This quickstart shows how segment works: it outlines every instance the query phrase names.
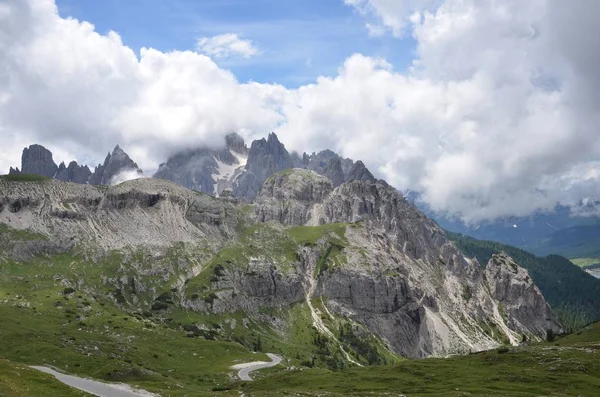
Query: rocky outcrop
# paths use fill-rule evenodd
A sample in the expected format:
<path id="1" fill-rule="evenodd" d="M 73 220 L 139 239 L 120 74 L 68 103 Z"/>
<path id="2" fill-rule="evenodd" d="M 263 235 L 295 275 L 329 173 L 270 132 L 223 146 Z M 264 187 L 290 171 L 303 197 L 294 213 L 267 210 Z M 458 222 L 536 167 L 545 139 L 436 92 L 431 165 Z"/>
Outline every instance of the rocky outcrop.
<path id="1" fill-rule="evenodd" d="M 376 179 L 366 167 L 363 162 L 359 160 L 354 164 L 347 174 L 346 181 L 360 180 L 361 181 L 375 181 Z"/>
<path id="2" fill-rule="evenodd" d="M 169 180 L 191 189 L 217 196 L 225 189 L 230 189 L 244 169 L 248 155 L 248 150 L 243 139 L 238 134 L 232 133 L 225 136 L 225 148 L 217 150 L 206 148 L 182 151 L 170 157 L 166 163 L 161 164 L 154 177 Z"/>
<path id="3" fill-rule="evenodd" d="M 310 216 L 309 210 L 314 204 L 322 202 L 332 190 L 331 181 L 313 171 L 300 169 L 292 169 L 279 172 L 269 177 L 261 189 L 255 201 L 255 208 L 257 219 L 261 222 L 275 221 L 285 225 L 303 225 L 309 220 Z"/>
<path id="4" fill-rule="evenodd" d="M 296 303 L 305 304 L 317 329 L 334 338 L 321 320 L 321 316 L 342 318 L 382 340 L 391 351 L 406 357 L 442 356 L 494 348 L 503 343 L 517 344 L 523 339 L 542 339 L 549 329 L 560 331 L 556 318 L 526 272 L 505 255 L 495 256 L 485 269 L 475 260 L 467 258 L 446 238 L 444 231 L 407 201 L 397 190 L 380 180 L 353 180 L 334 188 L 330 179 L 306 169 L 282 170 L 267 178 L 253 204 L 238 204 L 232 197 L 218 198 L 189 190 L 171 182 L 158 179 L 138 179 L 110 187 L 73 184 L 55 180 L 39 182 L 12 182 L 0 178 L 0 221 L 14 228 L 42 233 L 52 241 L 71 242 L 86 247 L 84 251 L 147 248 L 152 258 L 155 252 L 168 252 L 175 247 L 188 247 L 192 253 L 184 259 L 169 258 L 150 268 L 138 264 L 129 271 L 138 274 L 150 274 L 177 290 L 178 303 L 171 299 L 169 303 L 205 313 L 248 312 L 259 315 L 262 308 L 287 308 Z M 36 252 L 51 252 L 62 249 L 63 245 L 24 243 L 16 254 L 26 256 Z M 323 311 L 317 313 L 312 302 L 321 302 Z M 144 286 L 132 276 L 136 291 Z"/>
<path id="5" fill-rule="evenodd" d="M 34 144 L 23 150 L 21 164 L 21 173 L 28 174 L 34 174 L 52 178 L 56 173 L 59 167 L 54 163 L 52 153 L 42 145 Z"/>
<path id="6" fill-rule="evenodd" d="M 332 182 L 334 187 L 337 187 L 342 184 L 345 180 L 345 176 L 342 167 L 342 163 L 339 158 L 331 159 L 323 171 L 323 175 L 330 179 Z"/>
<path id="7" fill-rule="evenodd" d="M 118 183 L 136 176 L 143 173 L 132 159 L 117 145 L 111 154 L 109 152 L 103 165 L 99 164 L 92 173 L 86 165 L 80 165 L 75 161 L 71 161 L 67 167 L 63 161 L 58 167 L 54 162 L 51 151 L 40 145 L 34 144 L 23 150 L 21 171 L 17 168 L 10 167 L 9 174 L 35 174 L 68 182 L 83 184 L 107 185 L 113 183 Z M 129 173 L 125 176 L 125 172 Z"/>
<path id="8" fill-rule="evenodd" d="M 234 195 L 247 201 L 250 201 L 255 198 L 262 185 L 267 178 L 276 172 L 293 167 L 293 162 L 291 156 L 280 141 L 275 133 L 270 133 L 267 139 L 256 140 L 252 142 L 244 172 L 236 182 L 233 189 Z"/>
<path id="9" fill-rule="evenodd" d="M 533 331 L 539 335 L 544 335 L 549 329 L 556 333 L 561 329 L 557 326 L 558 322 L 555 314 L 545 300 L 541 292 L 531 279 L 527 271 L 518 265 L 514 260 L 504 253 L 492 256 L 484 272 L 485 278 L 489 286 L 492 297 L 501 303 L 501 313 L 510 328 L 521 332 L 525 334 Z"/>
<path id="10" fill-rule="evenodd" d="M 108 153 L 103 164 L 96 166 L 89 180 L 89 183 L 95 185 L 110 185 L 116 183 L 119 175 L 124 172 L 131 172 L 134 174 L 142 175 L 142 171 L 134 161 L 117 145 L 113 150 L 112 153 Z"/>
<path id="11" fill-rule="evenodd" d="M 67 168 L 63 161 L 59 166 L 55 178 L 59 180 L 72 182 L 82 184 L 86 184 L 89 180 L 92 174 L 90 170 L 87 166 L 83 165 L 78 165 L 76 161 L 71 161 Z"/>

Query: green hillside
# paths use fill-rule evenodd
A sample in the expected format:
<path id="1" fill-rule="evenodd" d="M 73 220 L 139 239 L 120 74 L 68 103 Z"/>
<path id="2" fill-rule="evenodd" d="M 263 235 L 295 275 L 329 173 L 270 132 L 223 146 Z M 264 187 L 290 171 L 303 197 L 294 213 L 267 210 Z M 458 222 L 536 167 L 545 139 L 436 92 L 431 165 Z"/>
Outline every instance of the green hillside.
<path id="1" fill-rule="evenodd" d="M 548 302 L 557 313 L 564 326 L 570 329 L 575 329 L 591 322 L 600 319 L 600 281 L 587 273 L 562 256 L 554 255 L 539 257 L 518 248 L 491 241 L 481 241 L 465 235 L 447 232 L 448 237 L 456 243 L 465 254 L 477 258 L 482 265 L 486 265 L 493 254 L 503 251 L 510 255 L 518 264 L 527 269 L 533 280 L 540 289 Z"/>
<path id="2" fill-rule="evenodd" d="M 559 230 L 538 242 L 531 247 L 531 251 L 538 255 L 559 254 L 568 258 L 600 257 L 600 225 L 584 225 L 571 227 Z"/>
<path id="3" fill-rule="evenodd" d="M 555 341 L 513 348 L 505 347 L 481 353 L 447 358 L 434 358 L 422 360 L 409 360 L 392 366 L 359 368 L 352 368 L 336 372 L 316 369 L 280 372 L 251 383 L 235 383 L 229 386 L 232 392 L 242 390 L 247 396 L 274 396 L 278 395 L 313 396 L 444 396 L 450 397 L 467 396 L 573 396 L 590 397 L 600 395 L 600 346 L 600 324 L 596 323 L 578 332 Z"/>

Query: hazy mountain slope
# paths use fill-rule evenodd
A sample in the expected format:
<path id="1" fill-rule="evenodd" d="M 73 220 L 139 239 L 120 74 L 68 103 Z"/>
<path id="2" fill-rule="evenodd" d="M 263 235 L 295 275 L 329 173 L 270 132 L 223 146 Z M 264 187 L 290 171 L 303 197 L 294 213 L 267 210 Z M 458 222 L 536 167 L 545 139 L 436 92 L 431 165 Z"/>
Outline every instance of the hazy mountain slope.
<path id="1" fill-rule="evenodd" d="M 600 257 L 600 225 L 580 225 L 559 230 L 552 233 L 539 241 L 531 247 L 531 251 L 538 255 L 559 254 L 571 258 L 594 257 Z"/>
<path id="2" fill-rule="evenodd" d="M 481 263 L 485 263 L 496 253 L 505 252 L 513 258 L 522 266 L 526 268 L 534 281 L 558 315 L 564 325 L 570 328 L 577 328 L 590 322 L 600 320 L 600 281 L 573 264 L 566 258 L 556 255 L 552 255 L 545 257 L 537 257 L 530 253 L 514 247 L 495 242 L 485 241 L 480 241 L 470 237 L 458 234 L 448 233 L 448 237 L 455 242 L 466 255 L 476 257 Z"/>

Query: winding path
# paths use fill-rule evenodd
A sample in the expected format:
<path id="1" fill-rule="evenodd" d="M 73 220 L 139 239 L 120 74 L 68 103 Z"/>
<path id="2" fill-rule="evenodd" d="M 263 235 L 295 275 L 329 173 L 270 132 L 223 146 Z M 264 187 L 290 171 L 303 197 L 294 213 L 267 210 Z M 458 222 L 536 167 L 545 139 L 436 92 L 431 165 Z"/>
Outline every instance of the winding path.
<path id="1" fill-rule="evenodd" d="M 250 373 L 257 370 L 265 368 L 273 367 L 277 365 L 282 361 L 282 357 L 271 353 L 266 353 L 272 361 L 270 362 L 266 362 L 260 361 L 245 363 L 237 364 L 230 367 L 233 369 L 239 369 L 238 373 L 238 377 L 242 380 L 247 381 L 251 381 Z"/>
<path id="2" fill-rule="evenodd" d="M 125 384 L 111 384 L 65 374 L 58 372 L 51 368 L 42 366 L 31 366 L 31 368 L 53 375 L 56 379 L 65 384 L 75 388 L 99 397 L 160 397 L 156 394 L 152 393 L 143 390 L 135 389 Z"/>

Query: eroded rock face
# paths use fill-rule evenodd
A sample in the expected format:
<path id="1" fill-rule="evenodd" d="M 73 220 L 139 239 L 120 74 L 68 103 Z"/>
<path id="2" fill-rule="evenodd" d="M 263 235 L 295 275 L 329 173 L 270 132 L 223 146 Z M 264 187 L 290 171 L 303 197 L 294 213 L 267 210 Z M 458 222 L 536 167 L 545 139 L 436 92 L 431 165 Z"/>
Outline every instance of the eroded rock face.
<path id="1" fill-rule="evenodd" d="M 215 196 L 219 196 L 224 189 L 231 189 L 236 180 L 242 172 L 248 156 L 248 150 L 243 139 L 238 134 L 232 133 L 225 136 L 225 148 L 217 150 L 204 148 L 182 151 L 170 157 L 166 163 L 161 164 L 154 177 L 169 180 L 191 189 Z"/>
<path id="2" fill-rule="evenodd" d="M 312 171 L 300 169 L 291 169 L 271 176 L 264 184 L 256 200 L 256 214 L 259 221 L 264 222 L 275 221 L 287 225 L 303 225 L 309 220 L 309 210 L 314 204 L 322 202 L 332 190 L 332 184 L 330 180 Z"/>
<path id="3" fill-rule="evenodd" d="M 104 163 L 97 166 L 91 176 L 90 175 L 89 183 L 95 185 L 108 185 L 120 182 L 114 179 L 119 176 L 119 174 L 125 171 L 130 171 L 141 175 L 142 171 L 134 161 L 117 145 L 113 150 L 112 153 L 108 153 Z"/>
<path id="4" fill-rule="evenodd" d="M 54 163 L 52 153 L 42 145 L 34 144 L 23 150 L 22 159 L 21 173 L 28 174 L 35 174 L 51 178 L 55 175 L 59 167 Z"/>
<path id="5" fill-rule="evenodd" d="M 248 153 L 248 158 L 244 172 L 237 181 L 233 189 L 234 195 L 247 201 L 253 200 L 256 196 L 265 180 L 273 174 L 279 171 L 293 167 L 293 162 L 291 156 L 280 141 L 275 133 L 270 133 L 267 139 L 256 140 L 252 142 L 251 146 Z"/>
<path id="6" fill-rule="evenodd" d="M 375 181 L 376 179 L 366 167 L 363 162 L 359 160 L 355 163 L 349 171 L 345 181 L 359 180 L 364 181 Z"/>
<path id="7" fill-rule="evenodd" d="M 82 184 L 86 184 L 89 180 L 92 174 L 90 170 L 87 166 L 83 165 L 78 165 L 77 161 L 71 161 L 67 167 L 63 161 L 59 166 L 55 178 L 64 181 L 72 182 Z"/>
<path id="8" fill-rule="evenodd" d="M 529 276 L 528 271 L 517 265 L 515 261 L 504 253 L 491 257 L 485 270 L 485 276 L 493 298 L 502 303 L 503 314 L 507 320 L 507 324 L 511 329 L 520 330 L 524 333 L 533 331 L 542 337 L 548 329 L 559 333 L 558 321 L 555 314 L 545 300 L 541 292 Z"/>
<path id="9" fill-rule="evenodd" d="M 187 269 L 176 284 L 181 292 L 181 305 L 192 310 L 217 313 L 244 311 L 259 313 L 261 308 L 284 308 L 296 303 L 318 299 L 333 314 L 355 322 L 383 340 L 392 351 L 407 357 L 441 356 L 493 348 L 506 341 L 517 345 L 523 338 L 542 339 L 548 329 L 561 330 L 555 316 L 525 271 L 504 255 L 498 255 L 484 268 L 475 260 L 467 258 L 448 240 L 441 229 L 402 197 L 398 191 L 383 181 L 354 180 L 333 188 L 331 180 L 309 169 L 291 169 L 269 176 L 253 204 L 239 204 L 231 197 L 217 198 L 191 191 L 168 181 L 157 179 L 139 179 L 109 187 L 81 185 L 53 180 L 41 182 L 10 182 L 0 178 L 0 221 L 22 229 L 29 229 L 52 237 L 47 245 L 22 245 L 15 254 L 24 256 L 64 249 L 63 241 L 109 250 L 149 245 L 166 249 L 177 244 L 187 244 L 197 247 L 200 258 L 177 263 L 177 268 Z M 188 293 L 185 281 L 201 274 L 210 263 L 209 287 L 197 287 L 193 295 Z M 139 269 L 156 275 L 175 274 L 175 265 L 165 262 L 166 268 Z M 289 228 L 297 225 L 314 226 L 297 228 L 293 231 L 310 234 L 302 242 Z M 144 287 L 133 279 L 136 291 Z"/>

